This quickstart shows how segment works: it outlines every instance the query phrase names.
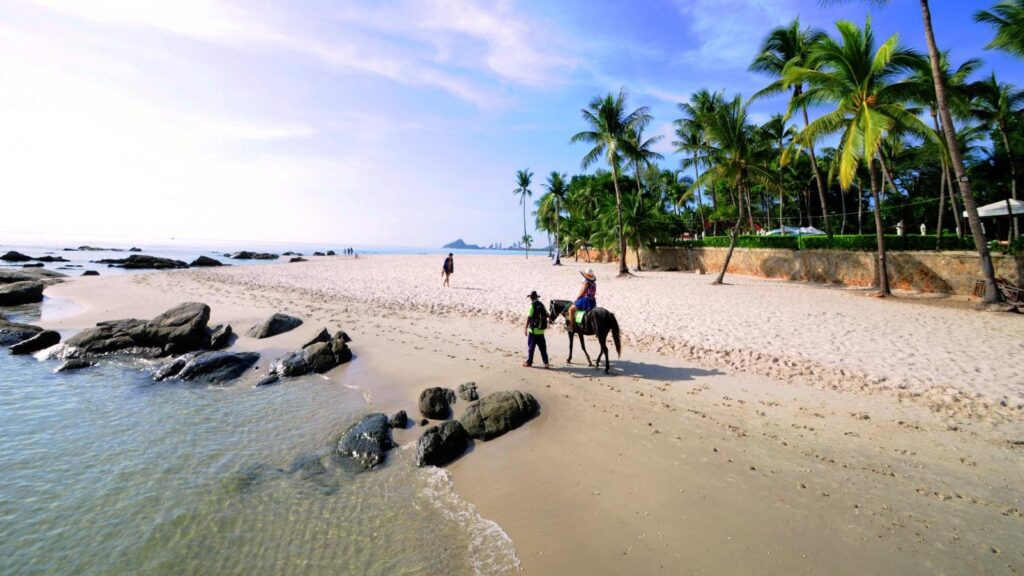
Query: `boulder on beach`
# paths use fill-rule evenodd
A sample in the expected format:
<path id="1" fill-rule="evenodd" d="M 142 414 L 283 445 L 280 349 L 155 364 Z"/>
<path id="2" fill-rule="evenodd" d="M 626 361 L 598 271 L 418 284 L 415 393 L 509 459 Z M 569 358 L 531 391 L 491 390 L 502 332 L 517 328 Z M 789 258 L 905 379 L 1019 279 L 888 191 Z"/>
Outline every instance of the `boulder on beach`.
<path id="1" fill-rule="evenodd" d="M 305 262 L 308 260 L 300 256 L 296 256 L 289 259 L 289 263 L 294 263 Z"/>
<path id="2" fill-rule="evenodd" d="M 43 329 L 37 326 L 27 324 L 10 322 L 0 317 L 0 345 L 5 346 L 9 346 L 29 339 L 43 331 Z"/>
<path id="3" fill-rule="evenodd" d="M 247 333 L 247 335 L 254 338 L 261 339 L 270 337 L 287 332 L 299 326 L 304 322 L 301 319 L 281 313 L 275 313 L 271 317 L 252 327 Z"/>
<path id="4" fill-rule="evenodd" d="M 383 462 L 387 451 L 393 447 L 388 419 L 384 413 L 371 413 L 347 430 L 339 442 L 335 453 L 345 460 L 353 462 L 366 471 Z"/>
<path id="5" fill-rule="evenodd" d="M 206 304 L 190 302 L 179 305 L 150 320 L 129 319 L 100 322 L 93 328 L 86 329 L 67 340 L 68 354 L 73 357 L 121 352 L 131 352 L 153 356 L 204 349 L 208 346 L 209 336 L 207 331 L 210 309 Z"/>
<path id="6" fill-rule="evenodd" d="M 231 325 L 218 325 L 210 330 L 210 339 L 209 348 L 212 350 L 219 350 L 230 346 L 233 342 L 235 338 Z"/>
<path id="7" fill-rule="evenodd" d="M 87 359 L 69 359 L 60 365 L 54 372 L 60 373 L 84 369 L 94 366 L 95 363 Z"/>
<path id="8" fill-rule="evenodd" d="M 345 341 L 339 338 L 326 341 L 315 341 L 308 344 L 300 350 L 287 353 L 273 362 L 270 369 L 270 374 L 286 377 L 300 376 L 311 372 L 318 373 L 323 373 L 351 360 L 352 354 Z"/>
<path id="9" fill-rule="evenodd" d="M 327 328 L 322 328 L 313 338 L 304 344 L 303 344 L 302 348 L 305 348 L 315 343 L 322 342 L 329 342 L 331 338 L 330 334 Z"/>
<path id="10" fill-rule="evenodd" d="M 223 266 L 223 263 L 213 258 L 203 255 L 201 255 L 191 262 L 188 266 L 195 267 L 206 267 Z"/>
<path id="11" fill-rule="evenodd" d="M 392 416 L 389 422 L 390 426 L 394 429 L 404 429 L 408 424 L 408 418 L 407 414 L 405 410 L 400 410 Z"/>
<path id="12" fill-rule="evenodd" d="M 279 258 L 278 254 L 264 253 L 258 253 L 250 251 L 239 251 L 231 255 L 230 258 L 235 259 L 247 259 L 270 260 Z"/>
<path id="13" fill-rule="evenodd" d="M 532 395 L 516 390 L 510 390 L 489 394 L 470 406 L 459 420 L 470 436 L 477 439 L 486 441 L 500 436 L 520 426 L 535 416 L 540 406 Z"/>
<path id="14" fill-rule="evenodd" d="M 0 257 L 0 259 L 9 262 L 28 262 L 34 259 L 31 257 L 16 251 L 8 251 Z"/>
<path id="15" fill-rule="evenodd" d="M 10 353 L 16 355 L 31 354 L 38 351 L 46 349 L 59 343 L 61 338 L 58 332 L 50 330 L 44 330 L 25 340 L 11 346 Z"/>
<path id="16" fill-rule="evenodd" d="M 436 426 L 429 426 L 417 442 L 416 451 L 416 462 L 418 466 L 442 466 L 454 460 L 463 454 L 469 445 L 469 437 L 466 431 L 458 420 L 451 420 Z"/>
<path id="17" fill-rule="evenodd" d="M 199 353 L 191 352 L 172 359 L 159 366 L 153 373 L 153 379 L 156 381 L 162 381 L 177 375 L 187 363 L 196 357 Z"/>
<path id="18" fill-rule="evenodd" d="M 39 302 L 43 301 L 43 291 L 45 286 L 42 282 L 36 281 L 23 281 L 0 285 L 0 306 L 11 306 Z"/>
<path id="19" fill-rule="evenodd" d="M 274 385 L 280 383 L 280 379 L 281 377 L 277 374 L 268 374 L 260 379 L 255 385 L 257 387 L 262 387 Z"/>
<path id="20" fill-rule="evenodd" d="M 326 253 L 327 256 L 335 256 L 336 254 L 336 252 L 332 250 L 328 250 Z"/>
<path id="21" fill-rule="evenodd" d="M 434 387 L 425 389 L 421 394 L 419 401 L 419 407 L 420 411 L 425 417 L 433 419 L 446 419 L 450 416 L 451 410 L 450 405 L 456 402 L 456 396 L 454 391 L 447 388 Z"/>
<path id="22" fill-rule="evenodd" d="M 315 256 L 325 256 L 326 254 L 322 252 L 318 251 L 317 251 L 312 254 Z"/>
<path id="23" fill-rule="evenodd" d="M 98 276 L 101 274 L 97 271 L 93 270 L 87 270 L 82 273 L 82 276 Z"/>
<path id="24" fill-rule="evenodd" d="M 68 260 L 63 258 L 63 257 L 47 255 L 42 257 L 32 258 L 37 262 L 45 262 L 49 263 L 62 262 L 71 262 Z"/>
<path id="25" fill-rule="evenodd" d="M 65 274 L 56 271 L 39 268 L 35 268 L 27 269 L 23 268 L 18 270 L 4 269 L 0 269 L 0 285 L 18 282 L 33 281 L 41 281 L 45 283 L 50 283 L 59 282 L 61 278 L 66 278 Z"/>
<path id="26" fill-rule="evenodd" d="M 475 401 L 479 399 L 479 396 L 477 390 L 477 386 L 475 382 L 468 382 L 459 385 L 457 392 L 458 398 L 464 401 L 469 402 Z"/>
<path id="27" fill-rule="evenodd" d="M 141 252 L 142 250 L 140 248 L 136 247 L 132 247 L 127 251 L 132 252 Z"/>
<path id="28" fill-rule="evenodd" d="M 106 264 L 111 267 L 118 267 L 126 269 L 173 269 L 188 268 L 188 264 L 182 261 L 146 255 L 135 254 L 122 259 L 101 259 L 94 262 L 99 263 Z"/>
<path id="29" fill-rule="evenodd" d="M 186 362 L 175 377 L 180 380 L 220 384 L 230 381 L 240 376 L 254 364 L 260 357 L 259 353 L 253 352 L 245 352 L 235 353 L 219 351 L 206 351 L 198 354 Z"/>

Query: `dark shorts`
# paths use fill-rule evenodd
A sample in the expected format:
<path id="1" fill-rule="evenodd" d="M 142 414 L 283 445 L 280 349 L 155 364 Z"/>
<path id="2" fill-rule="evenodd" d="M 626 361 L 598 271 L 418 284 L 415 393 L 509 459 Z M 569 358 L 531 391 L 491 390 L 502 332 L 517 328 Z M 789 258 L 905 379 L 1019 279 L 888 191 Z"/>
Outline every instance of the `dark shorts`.
<path id="1" fill-rule="evenodd" d="M 577 299 L 574 304 L 577 310 L 582 311 L 589 311 L 596 307 L 596 300 L 586 296 L 584 296 Z"/>

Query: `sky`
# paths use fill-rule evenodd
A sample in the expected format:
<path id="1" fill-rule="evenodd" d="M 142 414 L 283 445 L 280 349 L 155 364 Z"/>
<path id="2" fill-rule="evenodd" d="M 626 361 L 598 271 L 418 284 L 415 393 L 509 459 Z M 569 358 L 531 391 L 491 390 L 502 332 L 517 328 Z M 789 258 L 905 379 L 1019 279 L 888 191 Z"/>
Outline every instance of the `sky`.
<path id="1" fill-rule="evenodd" d="M 476 244 L 511 243 L 522 235 L 522 209 L 513 193 L 516 170 L 527 168 L 534 172 L 533 202 L 544 193 L 543 183 L 551 172 L 580 173 L 585 146 L 568 144 L 571 135 L 586 128 L 579 113 L 593 97 L 627 88 L 630 107 L 650 106 L 665 168 L 677 169 L 680 157 L 672 153 L 672 122 L 689 93 L 704 88 L 749 96 L 768 82 L 746 69 L 769 30 L 799 17 L 803 24 L 831 31 L 837 18 L 862 23 L 870 15 L 879 41 L 896 32 L 905 45 L 925 50 L 918 1 L 893 0 L 883 9 L 855 1 L 823 9 L 816 0 L 673 0 L 655 1 L 535 0 L 248 1 L 212 0 L 6 0 L 0 3 L 0 230 L 0 244 L 29 235 L 52 239 L 109 238 L 111 243 L 173 238 L 200 241 L 324 242 L 351 245 L 437 247 L 458 237 Z M 984 59 L 983 75 L 995 70 L 1000 79 L 1024 87 L 1024 61 L 983 49 L 993 35 L 989 27 L 973 23 L 971 15 L 996 0 L 931 0 L 939 47 L 951 50 L 955 63 L 974 56 Z M 763 120 L 786 105 L 782 98 L 757 103 L 753 118 Z"/>

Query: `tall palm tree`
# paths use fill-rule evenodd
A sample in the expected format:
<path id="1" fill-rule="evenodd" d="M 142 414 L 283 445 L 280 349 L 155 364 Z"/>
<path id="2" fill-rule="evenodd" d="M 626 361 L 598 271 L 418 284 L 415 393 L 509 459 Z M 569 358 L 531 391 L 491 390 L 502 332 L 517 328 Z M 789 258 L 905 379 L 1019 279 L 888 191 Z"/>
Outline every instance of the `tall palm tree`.
<path id="1" fill-rule="evenodd" d="M 554 265 L 561 265 L 560 257 L 561 247 L 561 237 L 560 233 L 561 215 L 568 193 L 568 187 L 565 179 L 565 175 L 556 171 L 552 171 L 547 180 L 545 187 L 548 190 L 546 195 L 550 195 L 553 199 L 555 222 L 555 240 L 556 248 Z"/>
<path id="2" fill-rule="evenodd" d="M 694 180 L 699 179 L 700 175 L 698 163 L 691 161 L 702 152 L 704 144 L 703 129 L 696 125 L 684 124 L 677 119 L 676 124 L 676 135 L 677 139 L 672 142 L 676 152 L 687 155 L 681 162 L 682 169 L 692 166 L 694 173 Z M 695 192 L 701 225 L 701 232 L 705 231 L 706 223 L 701 192 L 699 187 L 693 185 L 691 189 Z"/>
<path id="3" fill-rule="evenodd" d="M 641 181 L 643 170 L 648 167 L 654 164 L 655 161 L 664 159 L 663 155 L 653 150 L 654 145 L 658 143 L 664 136 L 658 135 L 645 140 L 643 134 L 644 126 L 638 125 L 630 132 L 629 137 L 631 144 L 628 157 L 634 164 L 638 192 L 642 193 L 642 186 Z"/>
<path id="4" fill-rule="evenodd" d="M 785 236 L 784 203 L 784 167 L 781 161 L 783 153 L 788 143 L 793 140 L 797 133 L 793 126 L 786 126 L 786 117 L 782 114 L 774 114 L 767 123 L 761 126 L 761 131 L 765 137 L 769 139 L 776 148 L 777 159 L 779 195 L 779 223 L 781 234 Z M 811 158 L 817 160 L 812 153 Z"/>
<path id="5" fill-rule="evenodd" d="M 988 79 L 978 82 L 973 85 L 975 97 L 972 108 L 975 117 L 999 133 L 1006 151 L 1011 175 L 1011 199 L 1018 200 L 1016 163 L 1008 134 L 1009 133 L 1007 123 L 1013 115 L 1019 114 L 1024 102 L 1024 91 L 1016 89 L 1012 84 L 998 82 L 994 72 Z M 1013 217 L 1013 238 L 1019 237 L 1018 217 Z"/>
<path id="6" fill-rule="evenodd" d="M 777 80 L 755 95 L 752 100 L 761 96 L 777 94 L 787 89 L 792 89 L 791 99 L 799 98 L 803 90 L 803 84 L 788 85 L 783 78 L 784 69 L 788 65 L 810 68 L 814 66 L 809 58 L 813 48 L 825 35 L 822 31 L 809 28 L 801 29 L 798 17 L 787 25 L 773 29 L 763 41 L 758 55 L 750 66 L 749 70 L 769 75 Z M 826 233 L 831 236 L 832 232 L 827 203 L 826 186 L 817 162 L 813 146 L 809 145 L 808 150 L 819 194 Z M 801 107 L 805 127 L 810 123 L 806 105 Z"/>
<path id="7" fill-rule="evenodd" d="M 749 120 L 748 106 L 738 94 L 733 100 L 724 103 L 704 120 L 708 138 L 708 145 L 699 161 L 709 167 L 694 185 L 714 179 L 729 183 L 735 188 L 737 203 L 737 219 L 732 229 L 729 248 L 722 269 L 713 284 L 722 284 L 735 247 L 736 241 L 743 217 L 742 205 L 745 197 L 749 197 L 750 186 L 757 183 L 771 189 L 775 186 L 773 172 L 771 168 L 771 148 L 763 145 L 765 139 L 757 137 L 756 131 L 760 129 Z"/>
<path id="8" fill-rule="evenodd" d="M 800 139 L 811 143 L 833 133 L 841 133 L 837 158 L 839 181 L 842 188 L 847 191 L 853 182 L 858 165 L 863 162 L 868 168 L 873 196 L 878 252 L 878 282 L 880 296 L 891 295 L 886 266 L 885 241 L 880 209 L 879 186 L 876 161 L 881 161 L 881 144 L 886 135 L 895 130 L 907 130 L 923 136 L 932 134 L 926 125 L 903 105 L 914 88 L 910 81 L 896 81 L 897 77 L 914 69 L 922 58 L 917 53 L 900 47 L 897 35 L 893 35 L 877 48 L 869 19 L 863 29 L 848 21 L 837 21 L 838 40 L 828 37 L 821 40 L 813 50 L 814 69 L 788 65 L 784 75 L 790 83 L 807 83 L 809 88 L 791 103 L 791 107 L 813 104 L 834 104 L 836 109 L 813 121 L 804 131 Z"/>
<path id="9" fill-rule="evenodd" d="M 974 18 L 976 22 L 992 24 L 996 29 L 996 36 L 986 48 L 1003 50 L 1019 57 L 1024 57 L 1024 0 L 1003 0 L 993 7 L 991 11 L 985 10 L 980 10 L 975 13 Z"/>
<path id="10" fill-rule="evenodd" d="M 584 170 L 603 156 L 611 169 L 616 201 L 617 228 L 619 255 L 619 275 L 629 275 L 626 263 L 626 240 L 623 232 L 622 217 L 622 196 L 619 188 L 618 179 L 622 158 L 631 156 L 634 150 L 630 137 L 638 127 L 645 127 L 650 121 L 652 117 L 647 107 L 641 107 L 631 112 L 626 112 L 627 91 L 623 87 L 617 96 L 610 94 L 604 97 L 595 97 L 589 104 L 588 109 L 581 110 L 581 114 L 589 129 L 576 134 L 570 139 L 570 143 L 585 143 L 593 146 L 583 158 L 581 163 Z"/>
<path id="11" fill-rule="evenodd" d="M 951 162 L 968 217 L 968 221 L 981 262 L 985 285 L 984 304 L 1000 302 L 1004 300 L 996 284 L 995 271 L 981 225 L 976 202 L 957 140 L 949 105 L 948 94 L 943 81 L 940 66 L 940 55 L 934 35 L 929 0 L 919 0 L 925 36 L 942 127 Z M 849 0 L 818 0 L 822 5 L 841 3 Z M 875 5 L 888 5 L 888 0 L 862 0 Z"/>
<path id="12" fill-rule="evenodd" d="M 530 189 L 532 183 L 533 173 L 528 169 L 516 171 L 516 180 L 517 188 L 513 189 L 513 194 L 519 197 L 519 200 L 523 207 L 523 241 L 525 243 L 528 236 L 526 226 L 526 207 L 527 199 L 533 195 Z M 528 260 L 529 248 L 527 244 L 526 257 Z"/>

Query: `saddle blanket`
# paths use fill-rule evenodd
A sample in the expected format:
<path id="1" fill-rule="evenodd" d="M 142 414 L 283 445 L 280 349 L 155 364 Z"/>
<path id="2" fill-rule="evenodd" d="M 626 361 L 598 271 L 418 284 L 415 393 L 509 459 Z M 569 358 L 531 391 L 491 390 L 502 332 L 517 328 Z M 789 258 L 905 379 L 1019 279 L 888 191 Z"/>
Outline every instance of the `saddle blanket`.
<path id="1" fill-rule="evenodd" d="M 584 323 L 583 322 L 584 316 L 586 315 L 586 311 L 576 311 L 575 314 L 575 323 L 580 324 Z"/>

